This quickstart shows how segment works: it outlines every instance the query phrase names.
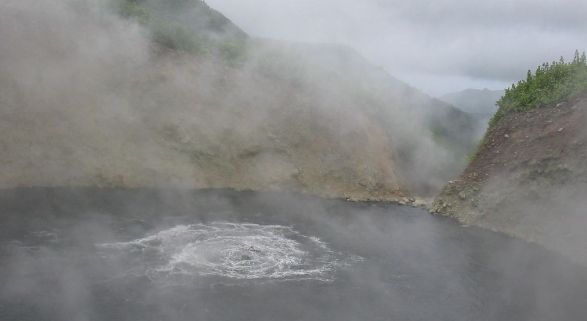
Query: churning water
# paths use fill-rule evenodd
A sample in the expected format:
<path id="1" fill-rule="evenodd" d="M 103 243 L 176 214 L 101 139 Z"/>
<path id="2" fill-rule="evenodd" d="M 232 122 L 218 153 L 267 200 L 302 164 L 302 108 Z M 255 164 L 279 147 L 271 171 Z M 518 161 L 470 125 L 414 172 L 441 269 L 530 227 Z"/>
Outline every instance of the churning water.
<path id="1" fill-rule="evenodd" d="M 156 281 L 170 281 L 176 276 L 190 276 L 194 277 L 215 276 L 236 279 L 278 279 L 285 280 L 298 279 L 331 280 L 332 274 L 345 258 L 336 254 L 323 242 L 316 237 L 310 237 L 303 235 L 289 227 L 277 225 L 265 225 L 241 223 L 215 222 L 207 224 L 178 225 L 141 238 L 127 242 L 105 243 L 98 245 L 105 257 L 120 256 L 131 258 L 133 267 L 130 271 L 134 274 L 143 274 Z"/>
<path id="2" fill-rule="evenodd" d="M 462 227 L 449 220 L 433 217 L 424 211 L 386 204 L 355 204 L 280 193 L 244 193 L 225 191 L 176 191 L 85 189 L 21 189 L 0 191 L 0 321 L 72 321 L 221 321 L 244 320 L 267 321 L 444 320 L 448 321 L 543 320 L 583 320 L 587 314 L 587 270 L 537 246 L 479 229 Z"/>

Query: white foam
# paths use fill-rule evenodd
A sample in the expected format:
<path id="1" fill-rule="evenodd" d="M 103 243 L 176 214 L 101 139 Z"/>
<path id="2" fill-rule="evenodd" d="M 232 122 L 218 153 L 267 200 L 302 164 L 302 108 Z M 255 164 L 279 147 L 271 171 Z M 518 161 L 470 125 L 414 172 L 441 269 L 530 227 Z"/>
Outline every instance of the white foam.
<path id="1" fill-rule="evenodd" d="M 241 224 L 218 222 L 209 224 L 181 225 L 167 229 L 146 237 L 128 242 L 108 243 L 98 245 L 102 250 L 135 257 L 142 266 L 139 270 L 150 278 L 159 279 L 175 276 L 216 276 L 237 279 L 303 279 L 330 280 L 334 271 L 340 262 L 338 255 L 331 251 L 327 244 L 316 237 L 307 237 L 288 227 L 275 225 Z M 133 271 L 137 272 L 136 265 Z"/>

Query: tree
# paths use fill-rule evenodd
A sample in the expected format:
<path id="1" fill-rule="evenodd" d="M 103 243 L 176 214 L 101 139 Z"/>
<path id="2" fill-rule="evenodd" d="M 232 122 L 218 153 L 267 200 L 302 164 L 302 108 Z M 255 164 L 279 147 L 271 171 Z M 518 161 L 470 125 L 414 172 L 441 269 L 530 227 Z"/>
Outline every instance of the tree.
<path id="1" fill-rule="evenodd" d="M 500 108 L 489 124 L 494 124 L 502 117 L 510 112 L 522 112 L 535 108 L 548 106 L 578 94 L 587 90 L 587 58 L 585 52 L 580 55 L 578 49 L 575 53 L 573 61 L 566 64 L 561 56 L 560 62 L 545 63 L 538 67 L 534 74 L 528 70 L 526 79 L 519 81 L 511 86 L 505 93 L 497 103 Z"/>

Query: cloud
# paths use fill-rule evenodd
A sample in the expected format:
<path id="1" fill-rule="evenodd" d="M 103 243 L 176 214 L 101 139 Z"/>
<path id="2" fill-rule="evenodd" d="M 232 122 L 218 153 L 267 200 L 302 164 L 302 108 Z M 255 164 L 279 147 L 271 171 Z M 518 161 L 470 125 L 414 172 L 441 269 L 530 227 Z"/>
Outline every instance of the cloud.
<path id="1" fill-rule="evenodd" d="M 209 4 L 225 14 L 250 33 L 257 36 L 296 41 L 319 42 L 336 42 L 353 46 L 375 63 L 383 66 L 392 73 L 410 79 L 423 79 L 422 75 L 433 77 L 446 76 L 446 80 L 456 86 L 464 86 L 466 81 L 454 81 L 456 76 L 474 83 L 485 82 L 488 87 L 498 87 L 514 81 L 524 76 L 526 71 L 548 60 L 558 59 L 561 55 L 569 56 L 577 49 L 584 50 L 587 37 L 587 24 L 582 13 L 587 12 L 587 2 L 580 0 L 507 0 L 485 1 L 450 0 L 429 1 L 367 0 L 363 1 L 335 0 L 245 0 L 236 2 L 231 0 L 208 0 Z M 434 93 L 440 88 L 448 89 L 446 83 L 438 88 L 429 85 L 429 79 L 414 84 Z"/>

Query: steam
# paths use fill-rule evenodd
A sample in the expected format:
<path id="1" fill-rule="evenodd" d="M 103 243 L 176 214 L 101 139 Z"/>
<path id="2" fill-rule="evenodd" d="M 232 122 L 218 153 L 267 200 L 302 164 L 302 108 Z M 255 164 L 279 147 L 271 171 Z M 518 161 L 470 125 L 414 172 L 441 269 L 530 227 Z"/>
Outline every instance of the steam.
<path id="1" fill-rule="evenodd" d="M 239 224 L 223 222 L 217 222 L 210 224 L 181 225 L 129 242 L 107 243 L 98 245 L 104 249 L 104 255 L 138 256 L 139 261 L 131 262 L 131 274 L 142 273 L 155 282 L 169 282 L 178 277 L 215 276 L 240 280 L 265 280 L 269 279 L 288 280 L 304 279 L 329 281 L 332 273 L 340 263 L 328 246 L 315 237 L 307 237 L 288 227 L 282 226 L 266 226 L 255 224 Z"/>
<path id="2" fill-rule="evenodd" d="M 123 318 L 191 320 L 195 317 L 207 320 L 232 320 L 242 314 L 257 319 L 297 320 L 301 317 L 327 321 L 333 314 L 338 320 L 375 319 L 382 315 L 390 318 L 409 317 L 427 319 L 433 316 L 453 320 L 498 320 L 511 318 L 572 320 L 584 312 L 585 271 L 540 248 L 482 230 L 465 228 L 437 219 L 420 210 L 390 206 L 370 206 L 277 193 L 176 193 L 168 195 L 154 191 L 116 191 L 39 189 L 23 190 L 1 200 L 4 208 L 16 210 L 4 213 L 8 225 L 1 226 L 3 239 L 15 237 L 12 242 L 2 241 L 0 248 L 0 311 L 7 320 L 29 318 L 93 320 Z M 19 226 L 26 231 L 49 232 L 24 235 L 18 233 Z M 32 207 L 22 202 L 23 194 L 36 206 Z"/>
<path id="3" fill-rule="evenodd" d="M 356 51 L 337 45 L 320 45 L 251 39 L 241 61 L 227 62 L 220 58 L 168 50 L 153 42 L 151 33 L 138 22 L 115 15 L 107 3 L 95 1 L 7 0 L 0 3 L 0 179 L 2 210 L 0 261 L 0 316 L 27 314 L 61 320 L 125 319 L 131 316 L 146 320 L 229 319 L 258 316 L 259 311 L 276 312 L 264 317 L 274 320 L 277 311 L 292 319 L 385 319 L 394 316 L 432 319 L 442 310 L 447 319 L 479 319 L 478 310 L 489 320 L 518 314 L 555 319 L 580 315 L 585 290 L 583 270 L 560 262 L 559 258 L 521 243 L 476 230 L 461 229 L 414 210 L 342 203 L 278 193 L 207 195 L 201 199 L 184 190 L 193 188 L 288 189 L 332 197 L 391 200 L 412 193 L 430 196 L 465 165 L 464 151 L 455 152 L 443 138 L 454 137 L 459 149 L 472 143 L 462 132 L 476 132 L 465 115 L 418 92 L 365 61 Z M 270 282 L 260 287 L 232 287 L 237 280 L 295 280 L 282 288 Z M 511 296 L 541 293 L 521 302 L 520 311 L 501 311 Z M 31 186 L 68 187 L 88 186 L 138 188 L 131 191 L 124 189 L 6 189 Z M 545 269 L 520 278 L 521 267 L 535 263 Z M 575 216 L 584 205 L 573 202 L 568 208 Z M 559 296 L 548 297 L 553 283 L 561 288 Z M 431 309 L 403 310 L 407 306 L 427 306 Z M 461 299 L 457 310 L 453 305 L 455 296 Z M 283 303 L 292 293 L 303 294 Z M 210 282 L 217 277 L 231 282 Z M 330 307 L 336 316 L 323 314 Z"/>
<path id="4" fill-rule="evenodd" d="M 479 205 L 484 215 L 476 219 L 476 224 L 492 229 L 497 229 L 511 235 L 536 242 L 552 250 L 565 254 L 568 259 L 587 265 L 587 239 L 582 231 L 587 221 L 585 214 L 587 203 L 584 198 L 584 192 L 587 187 L 584 182 L 573 181 L 563 184 L 552 182 L 545 178 L 543 182 L 534 182 L 522 188 L 517 176 L 524 173 L 516 173 L 509 176 L 498 175 L 492 178 L 481 191 L 486 198 Z M 566 180 L 565 176 L 559 179 Z M 507 199 L 502 195 L 507 195 Z"/>
<path id="5" fill-rule="evenodd" d="M 585 126 L 587 122 L 587 101 L 584 93 L 576 97 L 570 97 L 564 104 L 536 109 L 523 113 L 511 113 L 491 128 L 479 153 L 465 172 L 466 185 L 458 182 L 449 186 L 439 198 L 438 206 L 461 207 L 453 213 L 467 224 L 477 225 L 531 241 L 564 255 L 569 259 L 587 265 L 587 239 L 581 229 L 587 224 L 585 195 L 586 181 L 586 166 L 584 148 L 587 137 Z"/>
<path id="6" fill-rule="evenodd" d="M 4 45 L 0 53 L 1 131 L 9 134 L 0 138 L 3 151 L 0 157 L 6 169 L 0 173 L 0 186 L 115 186 L 124 187 L 157 186 L 198 188 L 203 187 L 230 187 L 240 189 L 267 189 L 286 186 L 302 191 L 333 197 L 392 199 L 409 192 L 425 195 L 439 188 L 445 180 L 457 174 L 466 161 L 464 149 L 472 143 L 466 142 L 456 151 L 434 140 L 430 124 L 436 112 L 431 100 L 372 66 L 351 49 L 333 45 L 310 45 L 251 40 L 243 53 L 245 59 L 234 66 L 213 57 L 166 51 L 152 42 L 152 35 L 135 21 L 118 18 L 105 3 L 90 1 L 10 1 L 2 3 L 0 39 Z M 450 118 L 440 120 L 441 127 L 463 126 L 459 131 L 471 124 L 454 124 Z M 187 7 L 185 17 L 197 16 L 198 12 L 190 13 Z"/>

